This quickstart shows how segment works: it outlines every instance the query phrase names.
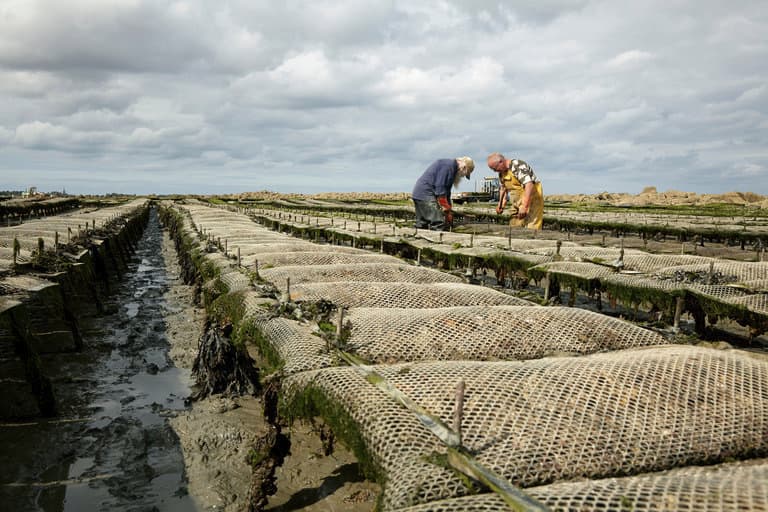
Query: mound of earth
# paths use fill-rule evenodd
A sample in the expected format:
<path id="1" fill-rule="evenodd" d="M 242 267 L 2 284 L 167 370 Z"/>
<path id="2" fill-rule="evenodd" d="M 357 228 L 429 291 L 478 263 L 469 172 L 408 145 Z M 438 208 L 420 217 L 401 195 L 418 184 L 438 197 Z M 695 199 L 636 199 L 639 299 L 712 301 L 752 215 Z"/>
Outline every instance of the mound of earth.
<path id="1" fill-rule="evenodd" d="M 720 194 L 702 194 L 673 190 L 658 192 L 655 186 L 647 186 L 638 195 L 621 192 L 603 192 L 595 194 L 566 194 L 546 195 L 546 200 L 551 201 L 622 206 L 667 205 L 703 205 L 717 203 L 744 205 L 760 208 L 768 208 L 768 197 L 750 192 L 733 191 Z M 286 194 L 263 190 L 255 192 L 247 192 L 225 196 L 217 196 L 223 199 L 242 200 L 304 200 L 308 199 L 350 201 L 406 201 L 410 199 L 410 194 L 406 192 L 329 192 L 313 194 Z"/>
<path id="2" fill-rule="evenodd" d="M 768 197 L 749 192 L 728 192 L 721 194 L 701 194 L 673 190 L 658 192 L 655 186 L 644 187 L 642 192 L 638 194 L 602 192 L 597 194 L 570 194 L 546 195 L 546 201 L 557 201 L 592 204 L 604 204 L 618 206 L 671 205 L 703 205 L 717 203 L 740 205 L 747 205 L 762 208 L 768 208 Z"/>

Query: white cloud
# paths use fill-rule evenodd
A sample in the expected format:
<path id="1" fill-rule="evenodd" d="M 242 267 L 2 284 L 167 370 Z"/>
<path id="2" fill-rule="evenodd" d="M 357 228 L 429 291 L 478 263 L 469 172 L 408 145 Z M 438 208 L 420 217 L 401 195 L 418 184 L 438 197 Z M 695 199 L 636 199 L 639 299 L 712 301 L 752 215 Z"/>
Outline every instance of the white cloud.
<path id="1" fill-rule="evenodd" d="M 607 62 L 607 67 L 627 67 L 625 66 L 640 64 L 654 58 L 651 53 L 639 50 L 630 50 L 617 55 Z"/>
<path id="2" fill-rule="evenodd" d="M 375 88 L 381 95 L 397 104 L 413 106 L 426 103 L 450 105 L 465 102 L 475 101 L 478 96 L 487 94 L 500 84 L 497 79 L 503 75 L 504 69 L 500 63 L 489 57 L 481 57 L 466 63 L 461 63 L 457 66 L 448 66 L 430 69 L 408 68 L 396 68 L 386 72 L 382 80 Z"/>
<path id="3" fill-rule="evenodd" d="M 414 178 L 435 158 L 469 154 L 481 160 L 490 151 L 512 152 L 530 162 L 544 181 L 546 192 L 640 189 L 651 182 L 660 189 L 747 189 L 768 194 L 768 86 L 768 42 L 765 37 L 768 21 L 761 1 L 610 2 L 602 0 L 523 0 L 516 2 L 445 0 L 434 2 L 305 1 L 195 0 L 6 0 L 0 6 L 0 174 L 28 173 L 44 189 L 47 182 L 59 189 L 68 176 L 80 186 L 107 193 L 111 186 L 134 187 L 188 187 L 203 192 L 213 186 L 207 176 L 218 175 L 217 190 L 277 188 L 305 192 L 342 187 L 346 190 L 410 190 Z M 659 173 L 656 179 L 638 180 L 638 172 Z M 727 184 L 720 170 L 732 173 Z M 290 168 L 292 179 L 278 175 Z"/>

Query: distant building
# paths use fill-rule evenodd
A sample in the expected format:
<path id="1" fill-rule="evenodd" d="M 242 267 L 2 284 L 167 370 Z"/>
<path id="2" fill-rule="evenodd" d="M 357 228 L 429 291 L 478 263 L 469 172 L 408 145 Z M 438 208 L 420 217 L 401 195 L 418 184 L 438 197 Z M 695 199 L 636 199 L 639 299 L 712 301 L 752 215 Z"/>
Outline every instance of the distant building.
<path id="1" fill-rule="evenodd" d="M 36 186 L 32 186 L 26 191 L 22 192 L 22 197 L 27 198 L 25 197 L 30 197 L 38 195 L 38 190 Z"/>

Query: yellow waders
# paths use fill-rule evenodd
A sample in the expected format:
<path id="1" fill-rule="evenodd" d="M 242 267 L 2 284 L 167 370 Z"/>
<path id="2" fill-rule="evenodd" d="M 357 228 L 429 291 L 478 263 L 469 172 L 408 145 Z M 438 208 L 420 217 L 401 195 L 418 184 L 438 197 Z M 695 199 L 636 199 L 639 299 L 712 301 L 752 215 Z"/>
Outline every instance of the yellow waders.
<path id="1" fill-rule="evenodd" d="M 525 227 L 538 230 L 542 229 L 544 204 L 543 195 L 543 190 L 541 182 L 534 183 L 534 189 L 532 193 L 527 216 L 523 219 L 519 219 L 514 215 L 521 203 L 524 192 L 524 188 L 511 171 L 506 171 L 500 176 L 500 180 L 504 187 L 510 194 L 510 201 L 512 202 L 513 208 L 511 213 L 510 226 L 517 227 Z"/>

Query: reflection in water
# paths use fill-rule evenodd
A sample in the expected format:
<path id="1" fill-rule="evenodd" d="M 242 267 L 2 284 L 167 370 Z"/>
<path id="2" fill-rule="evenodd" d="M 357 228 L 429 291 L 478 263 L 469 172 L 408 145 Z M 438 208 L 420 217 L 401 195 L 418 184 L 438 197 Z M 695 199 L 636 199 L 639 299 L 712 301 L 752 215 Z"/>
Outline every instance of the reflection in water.
<path id="1" fill-rule="evenodd" d="M 7 510 L 75 511 L 92 510 L 121 511 L 136 510 L 188 511 L 197 509 L 187 493 L 182 454 L 177 437 L 167 423 L 167 417 L 184 408 L 184 400 L 190 393 L 190 371 L 174 367 L 167 355 L 168 347 L 163 316 L 168 310 L 164 297 L 169 281 L 161 250 L 162 234 L 154 210 L 146 231 L 116 293 L 105 300 L 114 306 L 105 309 L 116 313 L 84 323 L 85 348 L 82 353 L 45 355 L 43 362 L 53 381 L 62 416 L 51 421 L 36 421 L 24 426 L 0 426 L 0 485 L 0 501 Z"/>

